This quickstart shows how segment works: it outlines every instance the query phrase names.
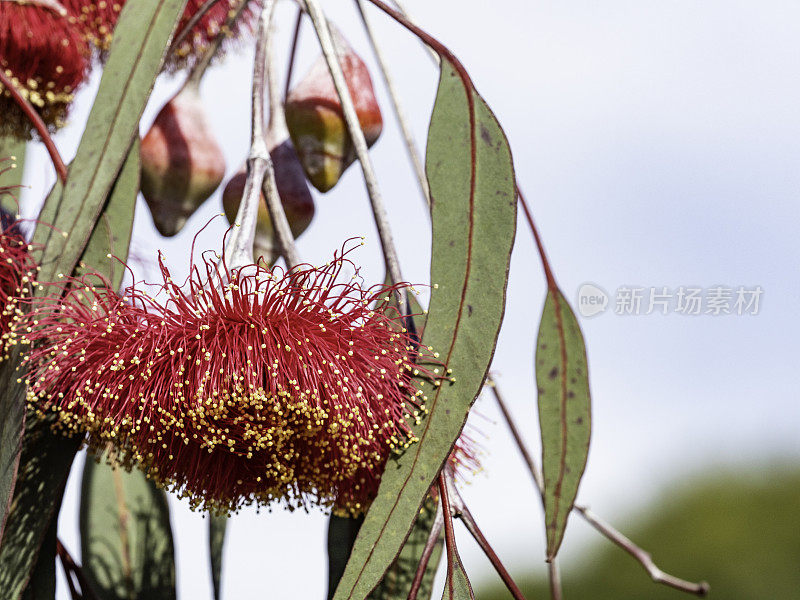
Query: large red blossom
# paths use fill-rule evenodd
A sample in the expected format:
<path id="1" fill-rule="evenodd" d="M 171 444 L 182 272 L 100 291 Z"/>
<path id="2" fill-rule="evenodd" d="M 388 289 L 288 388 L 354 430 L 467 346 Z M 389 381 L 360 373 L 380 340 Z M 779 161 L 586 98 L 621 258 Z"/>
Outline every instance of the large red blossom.
<path id="1" fill-rule="evenodd" d="M 62 4 L 74 15 L 91 43 L 104 51 L 109 49 L 120 13 L 125 4 L 125 0 L 61 0 Z M 174 56 L 168 57 L 168 63 L 179 65 L 200 55 L 210 42 L 221 33 L 226 34 L 237 33 L 240 29 L 240 23 L 248 19 L 239 19 L 234 32 L 224 31 L 224 26 L 228 18 L 240 5 L 243 0 L 218 0 L 202 17 L 176 49 Z M 207 0 L 188 0 L 183 16 L 177 28 L 178 32 L 182 31 L 192 18 L 205 4 Z"/>
<path id="2" fill-rule="evenodd" d="M 31 283 L 35 278 L 36 267 L 29 251 L 29 245 L 19 230 L 14 217 L 4 211 L 0 211 L 0 360 L 7 358 L 9 349 L 15 342 L 14 325 L 23 314 L 19 306 L 20 300 L 28 295 Z M 8 165 L 8 159 L 0 159 L 0 178 L 8 169 L 13 168 L 13 164 Z M 10 187 L 0 187 L 0 198 L 14 194 L 14 189 Z"/>
<path id="3" fill-rule="evenodd" d="M 342 269 L 351 262 L 343 254 L 322 268 L 302 266 L 286 273 L 251 266 L 232 272 L 204 259 L 205 273 L 195 270 L 187 283 L 179 287 L 161 262 L 165 307 L 139 289 L 129 289 L 124 297 L 95 285 L 66 295 L 59 312 L 44 304 L 34 309 L 30 326 L 29 400 L 43 411 L 52 410 L 67 430 L 88 431 L 90 446 L 115 445 L 128 465 L 139 464 L 157 481 L 187 495 L 195 506 L 235 509 L 248 503 L 331 506 L 339 512 L 360 512 L 373 497 L 386 461 L 392 451 L 415 441 L 410 426 L 423 409 L 425 397 L 413 382 L 416 375 L 436 377 L 414 361 L 421 350 L 429 358 L 429 349 L 418 348 L 387 300 L 393 289 L 380 286 L 364 289 L 357 278 L 344 278 Z M 213 285 L 221 276 L 227 285 Z"/>
<path id="4" fill-rule="evenodd" d="M 51 129 L 62 126 L 75 91 L 85 79 L 90 63 L 90 52 L 81 32 L 70 18 L 44 6 L 5 0 L 0 2 L 0 66 L 25 98 L 34 106 Z M 9 90 L 0 85 L 0 135 L 13 135 L 26 138 L 30 137 L 33 128 L 13 99 Z"/>

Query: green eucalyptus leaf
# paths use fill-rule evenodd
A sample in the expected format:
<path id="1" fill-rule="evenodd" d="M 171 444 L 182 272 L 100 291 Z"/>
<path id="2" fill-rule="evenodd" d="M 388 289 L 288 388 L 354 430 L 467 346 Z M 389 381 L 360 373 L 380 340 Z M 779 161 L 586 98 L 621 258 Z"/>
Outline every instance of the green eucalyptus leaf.
<path id="1" fill-rule="evenodd" d="M 9 168 L 11 163 L 0 164 L 0 169 L 7 168 L 0 179 L 0 186 L 5 187 L 16 187 L 22 185 L 26 151 L 26 141 L 18 139 L 12 136 L 0 137 L 0 160 L 14 157 L 14 168 Z M 19 211 L 18 200 L 19 202 L 19 191 L 18 190 L 10 194 L 5 194 L 0 197 L 0 206 L 9 213 L 16 215 Z"/>
<path id="2" fill-rule="evenodd" d="M 56 593 L 56 555 L 57 533 L 57 519 L 52 519 L 44 538 L 39 556 L 28 583 L 22 595 L 22 600 L 54 600 Z"/>
<path id="3" fill-rule="evenodd" d="M 431 276 L 433 288 L 423 341 L 439 353 L 439 360 L 452 370 L 454 381 L 443 381 L 440 387 L 420 382 L 427 397 L 428 416 L 414 430 L 419 442 L 410 446 L 402 455 L 390 461 L 382 477 L 378 494 L 367 514 L 334 599 L 362 600 L 376 587 L 400 551 L 432 483 L 460 434 L 471 406 L 480 391 L 490 365 L 504 311 L 507 276 L 516 223 L 516 200 L 512 159 L 507 140 L 494 115 L 463 74 L 460 66 L 443 57 L 439 88 L 431 120 L 427 147 L 426 166 L 431 190 L 433 238 Z"/>
<path id="4" fill-rule="evenodd" d="M 41 222 L 34 233 L 34 243 L 43 249 L 38 261 L 41 266 L 40 281 L 46 282 L 57 281 L 59 274 L 70 275 L 81 256 L 136 136 L 138 132 L 139 121 L 161 67 L 175 27 L 187 0 L 138 0 L 125 4 L 116 27 L 114 38 L 93 107 L 62 193 L 49 195 L 39 218 Z"/>
<path id="5" fill-rule="evenodd" d="M 87 263 L 118 287 L 123 275 L 122 265 L 115 260 L 110 261 L 106 258 L 107 254 L 126 256 L 130 239 L 135 199 L 138 192 L 138 140 L 133 146 L 104 210 L 99 223 L 82 258 L 82 263 Z M 0 415 L 4 416 L 0 421 L 0 543 L 3 539 L 3 527 L 9 510 L 20 457 L 20 448 L 29 441 L 22 439 L 25 415 L 25 386 L 16 380 L 21 376 L 16 369 L 20 358 L 19 347 L 13 347 L 11 356 L 0 367 L 0 388 L 6 391 L 0 397 Z M 36 447 L 45 448 L 58 448 L 64 445 L 60 435 L 52 433 L 48 428 L 37 429 Z M 30 537 L 24 538 L 24 543 L 32 544 L 27 551 L 35 552 L 43 539 L 45 523 L 36 523 Z M 65 453 L 62 460 L 50 466 L 54 470 L 60 468 L 64 471 L 59 475 L 66 480 L 77 447 L 75 443 L 70 455 Z M 46 502 L 48 497 L 60 504 L 60 494 L 48 494 L 39 501 Z M 46 476 L 58 480 L 59 474 L 47 471 Z M 39 470 L 34 470 L 27 475 L 35 479 Z M 15 498 L 13 502 L 25 502 L 29 500 Z M 29 418 L 36 422 L 38 417 L 30 414 Z M 28 481 L 26 485 L 35 486 L 36 481 Z M 58 185 L 55 189 L 57 194 L 62 188 Z M 40 483 L 45 486 L 49 485 L 46 481 Z M 56 507 L 50 508 L 54 514 Z M 47 553 L 51 552 L 49 545 Z"/>
<path id="6" fill-rule="evenodd" d="M 378 586 L 369 596 L 367 600 L 406 600 L 408 596 L 425 548 L 432 531 L 437 513 L 438 501 L 429 496 L 424 503 L 416 520 L 410 534 L 398 556 L 389 568 Z M 417 600 L 430 600 L 433 590 L 433 582 L 442 556 L 443 536 L 440 532 L 429 560 L 419 589 L 417 593 Z"/>
<path id="7" fill-rule="evenodd" d="M 124 266 L 121 261 L 125 261 L 127 257 L 132 233 L 136 199 L 139 191 L 140 173 L 140 140 L 136 138 L 131 148 L 111 192 L 107 203 L 92 233 L 79 263 L 77 274 L 100 273 L 107 278 L 112 289 L 119 289 L 124 273 Z"/>
<path id="8" fill-rule="evenodd" d="M 51 422 L 28 413 L 22 451 L 14 493 L 0 549 L 0 600 L 19 600 L 30 579 L 38 561 L 54 561 L 55 544 L 43 545 L 50 526 L 57 521 L 56 508 L 60 505 L 70 466 L 81 441 L 80 436 L 69 437 L 53 432 Z"/>
<path id="9" fill-rule="evenodd" d="M 332 598 L 339 582 L 344 572 L 359 530 L 363 522 L 363 517 L 354 518 L 331 515 L 329 519 L 327 542 L 328 566 L 328 600 Z"/>
<path id="10" fill-rule="evenodd" d="M 225 515 L 219 515 L 209 514 L 209 546 L 212 581 L 215 600 L 221 600 L 221 579 L 224 547 L 226 532 L 229 517 Z"/>
<path id="11" fill-rule="evenodd" d="M 443 594 L 443 600 L 476 600 L 470 583 L 458 554 L 456 552 L 452 562 L 452 571 L 448 565 L 448 573 Z"/>
<path id="12" fill-rule="evenodd" d="M 5 390 L 0 396 L 0 547 L 2 543 L 5 527 L 13 497 L 15 483 L 17 476 L 22 446 L 22 441 L 25 425 L 25 386 L 16 380 L 21 376 L 16 369 L 20 359 L 20 349 L 18 345 L 11 349 L 10 356 L 0 366 L 0 389 Z"/>
<path id="13" fill-rule="evenodd" d="M 105 600 L 170 600 L 176 598 L 174 549 L 166 494 L 138 469 L 129 472 L 95 460 L 89 454 L 84 467 L 81 491 L 80 526 L 83 571 L 93 589 Z"/>
<path id="14" fill-rule="evenodd" d="M 542 439 L 545 515 L 548 559 L 553 559 L 557 554 L 585 467 L 589 448 L 591 421 L 591 409 L 586 350 L 578 322 L 569 305 L 559 290 L 551 288 L 547 296 L 540 324 L 536 348 L 535 367 L 538 392 L 539 419 Z"/>
<path id="15" fill-rule="evenodd" d="M 182 13 L 186 0 L 141 0 L 125 4 L 115 31 L 115 37 L 92 109 L 66 184 L 56 184 L 45 202 L 33 240 L 39 251 L 35 256 L 41 267 L 39 281 L 45 283 L 57 281 L 60 275 L 70 275 L 83 255 L 87 244 L 138 133 L 138 123 L 160 68 L 176 24 Z M 79 442 L 78 438 L 66 438 L 50 431 L 49 425 L 29 415 L 29 423 L 22 444 L 23 449 L 16 486 L 0 548 L 0 600 L 17 600 L 30 577 L 47 529 L 60 504 L 64 485 Z M 11 428 L 0 437 L 0 468 L 7 474 L 9 465 L 14 465 L 8 451 L 20 445 L 17 428 Z M 0 475 L 0 493 L 7 488 L 7 475 Z M 118 223 L 109 216 L 112 227 L 128 228 L 129 222 Z M 118 247 L 126 237 L 123 233 L 110 247 Z M 40 286 L 36 294 L 48 294 L 49 287 Z M 6 393 L 3 404 L 8 403 L 11 394 Z M 0 506 L 7 503 L 0 496 Z"/>

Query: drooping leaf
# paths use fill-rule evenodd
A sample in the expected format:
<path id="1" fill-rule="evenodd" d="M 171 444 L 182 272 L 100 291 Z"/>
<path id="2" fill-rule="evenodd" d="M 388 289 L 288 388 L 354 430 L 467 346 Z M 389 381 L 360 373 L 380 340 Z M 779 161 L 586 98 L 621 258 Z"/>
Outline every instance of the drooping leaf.
<path id="1" fill-rule="evenodd" d="M 96 460 L 89 454 L 84 467 L 81 491 L 80 527 L 83 570 L 90 584 L 104 600 L 129 600 L 134 599 L 167 600 L 176 598 L 174 548 L 166 494 L 139 470 L 129 472 Z"/>
<path id="2" fill-rule="evenodd" d="M 443 600 L 476 600 L 470 583 L 457 552 L 453 559 L 452 570 L 448 569 L 448 573 L 443 594 Z"/>
<path id="3" fill-rule="evenodd" d="M 70 275 L 83 252 L 138 131 L 139 121 L 160 69 L 175 26 L 182 13 L 186 0 L 141 0 L 125 4 L 116 27 L 114 38 L 93 107 L 62 193 L 49 194 L 39 220 L 54 227 L 38 226 L 34 235 L 34 243 L 42 246 L 39 281 L 49 282 L 57 280 L 59 274 Z"/>
<path id="4" fill-rule="evenodd" d="M 368 512 L 334 599 L 361 600 L 375 588 L 400 550 L 434 478 L 445 461 L 466 420 L 467 412 L 482 387 L 494 350 L 504 310 L 507 275 L 516 222 L 516 204 L 513 166 L 507 139 L 489 108 L 454 64 L 445 57 L 429 132 L 426 163 L 433 202 L 432 211 L 433 237 L 431 280 L 434 286 L 423 342 L 439 353 L 439 360 L 452 370 L 454 381 L 443 381 L 440 387 L 422 384 L 427 396 L 428 415 L 414 431 L 419 440 L 400 456 L 390 461 L 383 475 L 378 495 Z"/>
<path id="5" fill-rule="evenodd" d="M 209 547 L 211 567 L 212 582 L 215 600 L 221 600 L 221 579 L 224 547 L 226 532 L 229 516 L 209 514 Z"/>
<path id="6" fill-rule="evenodd" d="M 542 438 L 545 514 L 548 558 L 552 559 L 558 551 L 585 466 L 589 449 L 591 412 L 586 351 L 578 322 L 568 303 L 558 289 L 551 289 L 547 295 L 538 335 L 535 360 L 540 428 Z"/>
<path id="7" fill-rule="evenodd" d="M 34 242 L 41 250 L 36 257 L 42 266 L 38 278 L 40 282 L 58 281 L 59 274 L 70 275 L 83 253 L 138 131 L 138 122 L 161 66 L 166 49 L 186 0 L 149 0 L 126 4 L 115 30 L 115 37 L 95 101 L 66 185 L 56 184 L 46 200 L 39 219 L 41 223 L 34 233 Z M 22 447 L 31 449 L 28 465 L 22 460 L 20 470 L 26 478 L 19 477 L 0 553 L 0 600 L 16 600 L 29 577 L 49 523 L 61 502 L 61 492 L 79 441 L 60 437 L 46 428 L 38 432 L 36 440 L 29 440 L 27 432 Z M 40 464 L 42 457 L 53 453 L 58 457 L 44 467 Z M 3 452 L 15 442 L 13 436 L 3 441 Z M 0 469 L 12 463 L 3 454 L 0 458 Z M 47 286 L 39 287 L 36 293 L 47 293 Z M 39 489 L 39 497 L 31 493 L 29 489 Z M 118 225 L 123 229 L 130 224 L 126 222 Z"/>
<path id="8" fill-rule="evenodd" d="M 60 504 L 69 469 L 80 442 L 80 436 L 68 437 L 51 431 L 51 421 L 37 418 L 29 413 L 26 419 L 26 427 L 17 480 L 0 551 L 0 600 L 18 600 L 29 581 L 37 560 L 54 560 L 54 545 L 43 548 L 42 544 L 50 526 L 57 518 L 56 509 Z M 49 555 L 40 558 L 40 549 Z"/>
<path id="9" fill-rule="evenodd" d="M 353 547 L 357 534 L 363 522 L 363 517 L 354 518 L 331 515 L 329 519 L 327 539 L 328 569 L 328 591 L 327 596 L 328 600 L 332 598 L 343 573 Z"/>
<path id="10" fill-rule="evenodd" d="M 437 510 L 437 501 L 428 497 L 424 503 L 409 535 L 398 556 L 389 568 L 380 583 L 369 596 L 367 600 L 406 600 L 409 595 L 421 558 L 435 521 Z M 437 537 L 437 541 L 427 565 L 417 596 L 417 600 L 430 600 L 433 590 L 433 581 L 442 556 L 443 538 L 441 532 Z"/>
<path id="11" fill-rule="evenodd" d="M 56 567 L 57 519 L 52 519 L 44 538 L 41 551 L 28 583 L 22 595 L 22 600 L 54 600 L 56 593 Z"/>
<path id="12" fill-rule="evenodd" d="M 122 266 L 115 260 L 111 261 L 104 257 L 108 254 L 127 256 L 135 200 L 138 189 L 138 141 L 133 146 L 104 210 L 98 227 L 92 235 L 81 262 L 91 264 L 93 269 L 102 274 L 118 287 L 123 274 Z M 21 446 L 28 443 L 27 436 L 24 442 L 22 436 L 25 408 L 25 387 L 17 381 L 22 375 L 16 368 L 20 359 L 19 347 L 13 347 L 11 356 L 0 367 L 0 389 L 4 390 L 0 397 L 0 439 L 0 525 L 4 524 L 12 498 L 14 480 L 19 462 Z M 54 481 L 66 481 L 78 443 L 76 442 L 64 449 L 59 461 L 50 465 L 46 475 Z M 38 429 L 35 445 L 43 454 L 63 447 L 61 436 L 53 433 L 47 428 Z M 20 548 L 21 552 L 36 553 L 46 531 L 47 521 L 34 523 L 31 534 L 16 543 L 31 544 Z M 55 514 L 61 501 L 61 494 L 50 493 L 37 500 L 34 496 L 13 499 L 14 504 L 34 501 L 43 503 L 53 500 L 56 504 L 50 508 L 50 514 Z M 38 485 L 35 479 L 40 471 L 35 469 L 27 474 L 34 480 L 26 482 L 29 487 Z M 54 544 L 41 552 L 54 553 Z M 55 194 L 59 192 L 62 186 L 56 185 Z M 42 480 L 41 485 L 48 487 L 49 483 Z M 4 529 L 0 527 L 0 543 Z M 63 472 L 59 474 L 54 471 L 60 468 Z M 50 559 L 42 557 L 45 564 Z M 37 417 L 29 416 L 36 422 Z M 37 510 L 45 510 L 40 505 Z M 109 229 L 104 223 L 111 224 Z M 32 568 L 32 563 L 25 568 Z"/>
<path id="13" fill-rule="evenodd" d="M 26 142 L 11 136 L 0 137 L 0 159 L 4 159 L 14 157 L 15 168 L 7 170 L 0 179 L 0 186 L 18 187 L 22 182 L 26 151 Z M 0 199 L 0 205 L 3 209 L 11 214 L 16 215 L 18 212 L 19 191 L 15 191 L 12 195 L 3 195 Z M 4 163 L 0 168 L 1 169 L 9 165 L 9 163 Z"/>
<path id="14" fill-rule="evenodd" d="M 79 263 L 77 273 L 81 274 L 94 272 L 103 274 L 108 280 L 114 290 L 119 289 L 124 273 L 124 267 L 120 261 L 126 261 L 132 233 L 136 199 L 139 191 L 140 171 L 140 143 L 137 136 L 134 142 L 113 187 L 107 203 L 102 212 Z"/>
<path id="15" fill-rule="evenodd" d="M 6 522 L 13 496 L 22 447 L 22 440 L 25 424 L 25 386 L 17 381 L 20 376 L 16 369 L 20 359 L 20 347 L 16 346 L 11 349 L 10 356 L 0 366 L 0 387 L 3 391 L 0 395 L 0 546 L 2 543 Z"/>

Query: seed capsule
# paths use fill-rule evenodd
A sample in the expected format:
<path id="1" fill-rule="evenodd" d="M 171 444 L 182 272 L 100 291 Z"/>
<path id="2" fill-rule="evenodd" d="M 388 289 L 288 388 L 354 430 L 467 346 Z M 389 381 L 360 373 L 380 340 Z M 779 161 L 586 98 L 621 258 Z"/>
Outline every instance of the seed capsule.
<path id="1" fill-rule="evenodd" d="M 287 124 L 301 163 L 310 182 L 321 192 L 329 191 L 338 181 L 343 173 L 356 157 L 355 149 L 345 121 L 341 104 L 324 58 L 320 56 L 305 77 L 288 95 L 285 108 Z M 354 103 L 359 122 L 368 146 L 372 146 L 377 140 L 382 130 L 382 118 L 368 70 L 365 64 L 337 31 L 334 36 L 344 75 Z"/>
<path id="2" fill-rule="evenodd" d="M 162 235 L 169 237 L 179 232 L 196 209 L 213 193 L 223 180 L 225 169 L 225 161 L 221 148 L 213 136 L 196 86 L 188 84 L 164 106 L 142 141 L 141 150 L 142 174 L 141 190 L 150 208 L 155 226 Z"/>
<path id="3" fill-rule="evenodd" d="M 315 211 L 314 201 L 306 183 L 306 179 L 291 141 L 287 139 L 271 148 L 270 155 L 273 162 L 278 192 L 293 235 L 297 237 L 305 231 L 312 221 Z M 280 254 L 271 220 L 266 205 L 263 193 L 259 207 L 254 245 L 254 253 L 256 260 L 260 257 L 268 264 L 273 264 L 278 258 Z M 224 190 L 222 197 L 224 211 L 230 223 L 234 222 L 243 195 L 247 171 L 243 168 L 230 179 Z"/>

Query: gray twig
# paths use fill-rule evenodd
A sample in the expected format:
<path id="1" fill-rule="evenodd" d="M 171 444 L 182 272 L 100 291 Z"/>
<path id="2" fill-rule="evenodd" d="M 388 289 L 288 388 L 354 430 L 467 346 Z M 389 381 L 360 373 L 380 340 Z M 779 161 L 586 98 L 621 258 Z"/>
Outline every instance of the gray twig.
<path id="1" fill-rule="evenodd" d="M 352 98 L 344 76 L 340 60 L 333 41 L 329 25 L 318 0 L 303 0 L 308 15 L 313 25 L 335 87 L 341 103 L 346 124 L 354 145 L 358 159 L 361 165 L 365 183 L 379 235 L 389 277 L 394 285 L 403 282 L 397 251 L 394 243 L 385 206 L 381 195 L 373 165 L 369 154 L 365 138 L 360 126 Z M 397 289 L 399 305 L 403 311 L 407 305 L 407 290 L 402 287 Z"/>
<path id="2" fill-rule="evenodd" d="M 364 0 L 355 0 L 367 34 L 370 41 L 392 103 L 394 112 L 402 133 L 406 148 L 426 205 L 430 208 L 430 196 L 429 187 L 422 160 L 416 146 L 415 141 L 398 93 L 383 53 L 378 43 L 365 9 Z"/>
<path id="3" fill-rule="evenodd" d="M 705 582 L 693 583 L 668 574 L 663 571 L 654 563 L 650 554 L 638 546 L 623 534 L 596 515 L 586 506 L 575 504 L 572 509 L 578 512 L 586 521 L 605 537 L 623 549 L 641 564 L 654 582 L 702 597 L 706 596 L 709 590 L 709 585 Z M 542 473 L 532 458 L 510 414 L 496 382 L 491 382 L 490 387 L 497 402 L 538 489 L 543 494 Z"/>
<path id="4" fill-rule="evenodd" d="M 267 189 L 272 189 L 277 197 L 277 188 L 274 184 L 274 171 L 267 146 L 264 113 L 264 104 L 267 86 L 267 64 L 270 26 L 274 12 L 275 0 L 264 0 L 259 20 L 257 43 L 253 71 L 251 145 L 247 163 L 247 177 L 242 199 L 234 223 L 234 229 L 225 251 L 225 261 L 230 270 L 252 264 L 253 260 L 253 247 L 261 189 L 265 176 L 273 183 Z M 280 215 L 288 228 L 288 223 L 278 200 L 279 212 L 273 220 L 279 242 L 286 251 L 280 232 Z M 290 250 L 286 252 L 287 264 L 291 267 L 297 262 Z"/>
<path id="5" fill-rule="evenodd" d="M 490 561 L 515 600 L 525 600 L 524 596 L 481 531 L 458 490 L 455 484 L 454 472 L 452 466 L 446 465 L 443 470 L 444 479 L 446 483 L 448 494 L 453 516 L 462 520 L 468 530 Z"/>

